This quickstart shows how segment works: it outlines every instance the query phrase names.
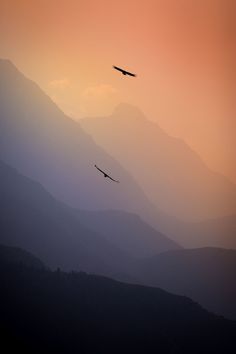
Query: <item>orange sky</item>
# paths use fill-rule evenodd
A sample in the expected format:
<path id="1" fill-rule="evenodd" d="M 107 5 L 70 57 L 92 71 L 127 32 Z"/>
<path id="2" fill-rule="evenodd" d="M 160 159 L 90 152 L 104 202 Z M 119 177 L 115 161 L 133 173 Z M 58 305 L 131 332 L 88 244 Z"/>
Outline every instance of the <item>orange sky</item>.
<path id="1" fill-rule="evenodd" d="M 146 113 L 149 118 L 158 122 L 168 133 L 182 138 L 193 148 L 200 153 L 205 162 L 213 169 L 220 171 L 236 181 L 236 172 L 234 135 L 236 130 L 234 98 L 235 86 L 234 67 L 236 50 L 235 35 L 236 13 L 233 0 L 122 0 L 118 2 L 105 0 L 0 0 L 0 57 L 11 59 L 21 71 L 38 83 L 64 111 L 76 119 L 84 116 L 109 114 L 117 103 L 124 101 L 137 105 Z M 112 70 L 112 64 L 124 67 L 137 73 L 137 79 L 122 77 Z"/>

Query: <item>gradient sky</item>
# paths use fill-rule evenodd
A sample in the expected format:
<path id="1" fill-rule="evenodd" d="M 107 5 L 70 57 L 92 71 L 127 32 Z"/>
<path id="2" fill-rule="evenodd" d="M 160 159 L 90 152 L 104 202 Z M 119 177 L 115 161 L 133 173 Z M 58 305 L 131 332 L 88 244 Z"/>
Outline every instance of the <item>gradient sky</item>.
<path id="1" fill-rule="evenodd" d="M 105 0 L 0 0 L 0 57 L 10 59 L 22 72 L 40 85 L 64 111 L 75 119 L 91 115 L 106 115 L 111 113 L 115 105 L 122 101 L 131 103 L 141 108 L 150 119 L 154 120 L 171 135 L 180 137 L 199 153 L 210 167 L 223 173 L 236 182 L 235 138 L 236 124 L 234 63 L 236 58 L 236 8 L 234 0 L 122 0 L 118 2 Z M 137 79 L 122 77 L 111 68 L 115 64 L 137 73 Z"/>

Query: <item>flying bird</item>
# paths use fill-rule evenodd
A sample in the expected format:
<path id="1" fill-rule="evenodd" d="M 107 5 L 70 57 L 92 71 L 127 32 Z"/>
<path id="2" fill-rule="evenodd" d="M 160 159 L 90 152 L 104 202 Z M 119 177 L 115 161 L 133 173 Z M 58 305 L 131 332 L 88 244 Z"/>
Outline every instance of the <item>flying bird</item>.
<path id="1" fill-rule="evenodd" d="M 120 68 L 116 66 L 113 66 L 113 68 L 119 71 L 124 75 L 128 75 L 134 77 L 136 77 L 136 75 L 132 73 Z"/>
<path id="2" fill-rule="evenodd" d="M 94 165 L 96 169 L 100 171 L 104 176 L 106 178 L 108 178 L 117 183 L 119 183 L 119 181 L 115 180 L 102 170 L 96 165 Z"/>

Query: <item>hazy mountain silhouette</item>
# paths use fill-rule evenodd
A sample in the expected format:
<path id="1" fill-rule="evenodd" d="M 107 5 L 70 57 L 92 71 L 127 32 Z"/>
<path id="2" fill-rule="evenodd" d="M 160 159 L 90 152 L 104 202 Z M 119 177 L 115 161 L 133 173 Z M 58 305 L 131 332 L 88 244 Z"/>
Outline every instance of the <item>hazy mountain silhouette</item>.
<path id="1" fill-rule="evenodd" d="M 14 167 L 24 175 L 29 177 L 43 185 L 48 191 L 58 199 L 76 208 L 93 210 L 116 209 L 134 212 L 140 215 L 158 229 L 160 224 L 165 223 L 161 231 L 165 234 L 165 226 L 169 227 L 173 224 L 173 230 L 179 230 L 173 218 L 166 215 L 151 204 L 142 190 L 128 172 L 100 147 L 93 140 L 80 126 L 77 122 L 66 116 L 36 84 L 26 78 L 16 69 L 12 63 L 6 60 L 0 60 L 0 159 Z M 123 183 L 117 184 L 109 183 L 95 172 L 94 163 L 105 167 Z"/>
<path id="2" fill-rule="evenodd" d="M 182 250 L 166 252 L 158 255 L 147 260 L 143 260 L 139 269 L 139 275 L 143 280 L 147 284 L 160 287 L 174 293 L 187 296 L 196 301 L 210 311 L 225 316 L 229 318 L 236 319 L 236 284 L 235 280 L 236 258 L 236 251 L 232 250 L 219 249 L 215 248 L 201 248 L 203 249 Z"/>
<path id="3" fill-rule="evenodd" d="M 155 225 L 166 225 L 178 233 L 183 232 L 175 226 L 183 224 L 163 213 L 154 207 L 129 173 L 101 148 L 81 129 L 80 125 L 64 115 L 50 99 L 32 82 L 27 79 L 9 62 L 0 60 L 0 157 L 4 162 L 0 162 L 0 242 L 5 245 L 0 247 L 0 326 L 3 339 L 1 345 L 7 345 L 9 351 L 56 353 L 92 352 L 99 353 L 137 352 L 146 353 L 153 352 L 153 348 L 163 353 L 226 353 L 235 352 L 235 324 L 213 315 L 185 297 L 172 295 L 162 290 L 135 285 L 124 284 L 100 277 L 87 275 L 83 273 L 65 273 L 60 270 L 53 272 L 43 267 L 43 263 L 52 268 L 81 270 L 113 277 L 121 280 L 158 286 L 166 271 L 166 284 L 175 292 L 186 292 L 205 306 L 219 313 L 235 313 L 232 303 L 235 298 L 234 286 L 229 287 L 235 267 L 235 254 L 222 255 L 223 250 L 208 250 L 184 251 L 179 250 L 161 254 L 145 260 L 135 259 L 134 256 L 144 257 L 168 249 L 175 249 L 179 246 L 147 225 L 141 218 L 123 211 L 108 211 L 84 212 L 75 208 L 102 209 L 121 209 L 137 212 Z M 109 169 L 122 183 L 107 183 L 94 172 L 94 162 Z M 226 293 L 218 293 L 214 300 L 213 290 L 218 291 L 216 281 Z M 219 294 L 223 301 L 228 300 L 228 304 L 218 302 Z M 195 203 L 193 210 L 199 216 Z M 207 305 L 212 298 L 212 307 Z M 139 118 L 139 113 L 135 114 L 135 120 Z M 27 252 L 35 254 L 38 259 Z M 115 231 L 112 235 L 112 224 Z"/>
<path id="4" fill-rule="evenodd" d="M 208 247 L 212 246 L 222 248 L 231 248 L 236 249 L 236 215 L 230 215 L 224 217 L 206 220 L 196 223 L 190 223 L 185 225 L 185 229 L 179 237 L 178 240 L 187 247 L 201 247 L 204 240 L 204 245 Z"/>
<path id="5" fill-rule="evenodd" d="M 8 264 L 14 264 L 28 266 L 35 268 L 41 269 L 45 268 L 45 266 L 43 262 L 38 258 L 30 253 L 20 248 L 16 247 L 9 247 L 4 245 L 0 245 L 0 261 L 4 262 Z"/>
<path id="6" fill-rule="evenodd" d="M 92 135 L 95 141 L 119 161 L 126 170 L 132 173 L 151 201 L 162 210 L 181 218 L 192 220 L 204 219 L 236 213 L 236 186 L 224 177 L 209 170 L 196 153 L 186 144 L 181 140 L 168 135 L 155 123 L 147 119 L 137 108 L 127 104 L 120 104 L 110 117 L 96 117 L 83 119 L 80 123 L 85 130 Z"/>
<path id="7" fill-rule="evenodd" d="M 148 226 L 137 216 L 122 212 L 114 211 L 97 212 L 79 211 L 72 209 L 61 202 L 56 201 L 42 186 L 21 175 L 4 163 L 0 162 L 0 230 L 0 242 L 5 244 L 24 248 L 41 258 L 45 264 L 53 268 L 84 270 L 90 272 L 107 275 L 120 280 L 162 287 L 174 292 L 187 295 L 197 301 L 210 310 L 232 318 L 236 317 L 234 275 L 236 259 L 236 251 L 204 249 L 166 252 L 152 258 L 141 260 L 136 260 L 131 256 L 142 257 L 157 252 L 166 247 L 177 247 L 176 245 Z M 17 249 L 9 249 L 2 246 L 0 254 L 7 254 L 7 259 L 15 260 L 27 265 L 33 265 L 31 258 Z"/>
<path id="8" fill-rule="evenodd" d="M 162 212 L 150 202 L 132 177 L 112 158 L 108 155 L 81 129 L 80 125 L 64 115 L 50 99 L 40 89 L 37 85 L 23 76 L 9 61 L 0 60 L 0 158 L 16 168 L 22 173 L 40 182 L 48 191 L 59 199 L 77 208 L 88 209 L 120 209 L 137 213 L 145 220 L 163 233 L 168 235 L 182 245 L 190 247 L 188 240 L 193 239 L 192 245 L 196 244 L 196 237 L 200 246 L 206 246 L 206 232 L 208 240 L 212 238 L 212 245 L 219 246 L 218 241 L 214 244 L 215 234 L 207 233 L 211 228 L 214 232 L 214 227 L 210 228 L 206 225 L 186 224 Z M 121 106 L 112 120 L 115 128 L 115 121 L 130 122 L 122 112 L 129 110 L 128 116 L 133 117 L 135 122 L 142 121 L 141 126 L 151 124 L 141 116 L 139 110 L 135 110 L 129 106 Z M 107 183 L 94 172 L 94 163 L 98 163 L 112 171 L 122 183 L 118 184 Z M 226 229 L 222 226 L 218 228 L 223 233 L 216 238 L 222 240 L 222 247 L 235 247 L 226 241 L 232 238 L 226 234 L 228 229 L 226 224 Z M 130 137 L 135 133 L 134 139 L 142 143 L 141 132 L 138 136 L 134 125 L 131 135 L 129 129 L 124 129 L 122 137 L 125 147 L 126 135 Z M 140 160 L 147 162 L 153 160 L 149 157 L 143 160 L 141 153 L 137 161 L 139 172 L 145 171 L 145 164 L 141 169 Z M 129 154 L 131 157 L 133 148 L 130 140 Z M 164 167 L 158 165 L 159 172 L 166 171 Z M 159 136 L 166 137 L 162 130 Z M 176 201 L 179 206 L 183 198 Z M 107 118 L 106 125 L 111 126 Z M 158 150 L 158 154 L 165 153 Z M 153 191 L 158 190 L 157 185 Z M 151 166 L 155 169 L 155 163 Z M 119 136 L 119 129 L 116 134 Z M 122 156 L 118 159 L 122 161 Z M 115 145 L 115 136 L 113 140 Z M 174 171 L 171 176 L 175 175 Z"/>
<path id="9" fill-rule="evenodd" d="M 7 265 L 0 260 L 0 285 L 1 289 L 0 318 L 0 323 L 2 338 L 1 345 L 9 350 L 27 353 L 94 353 L 98 354 L 115 353 L 152 353 L 157 351 L 163 353 L 225 353 L 229 354 L 235 352 L 235 334 L 236 324 L 213 315 L 204 310 L 198 305 L 187 298 L 169 294 L 163 290 L 133 285 L 124 284 L 102 277 L 87 275 L 83 273 L 65 273 L 61 271 L 54 272 L 21 266 Z"/>
<path id="10" fill-rule="evenodd" d="M 41 258 L 48 265 L 54 268 L 59 267 L 66 269 L 78 269 L 107 275 L 124 280 L 135 280 L 135 277 L 127 275 L 135 273 L 136 263 L 133 257 L 152 255 L 165 250 L 177 249 L 179 246 L 147 225 L 137 216 L 123 212 L 100 212 L 77 211 L 56 200 L 39 184 L 20 174 L 14 169 L 0 161 L 0 230 L 0 242 L 8 245 L 22 247 L 32 252 Z"/>
<path id="11" fill-rule="evenodd" d="M 131 176 L 112 158 L 103 151 L 81 128 L 79 124 L 63 114 L 51 100 L 40 89 L 37 85 L 23 76 L 9 61 L 0 60 L 0 158 L 4 161 L 17 168 L 20 172 L 29 177 L 40 182 L 52 195 L 74 207 L 82 209 L 120 209 L 137 213 L 156 228 L 176 239 L 183 234 L 184 224 L 162 212 L 152 205 Z M 94 163 L 98 163 L 113 172 L 122 183 L 118 184 L 107 183 L 94 172 Z"/>
<path id="12" fill-rule="evenodd" d="M 53 268 L 60 267 L 64 269 L 78 269 L 107 275 L 124 280 L 129 280 L 134 279 L 127 275 L 129 267 L 133 265 L 131 257 L 120 250 L 104 237 L 82 225 L 74 211 L 64 204 L 55 200 L 44 188 L 37 183 L 19 174 L 13 169 L 1 162 L 0 163 L 0 211 L 0 227 L 1 231 L 0 236 L 0 243 L 10 246 L 15 246 L 24 248 L 38 256 L 49 266 Z"/>
<path id="13" fill-rule="evenodd" d="M 140 212 L 144 210 L 147 214 L 153 208 L 145 195 L 132 178 L 116 161 L 97 145 L 89 135 L 82 129 L 78 123 L 66 116 L 40 88 L 33 82 L 27 79 L 8 61 L 0 59 L 0 158 L 7 163 L 16 168 L 23 174 L 39 182 L 51 193 L 59 199 L 75 207 L 86 209 L 111 209 L 115 208 Z M 105 166 L 122 184 L 109 183 L 99 176 L 94 167 L 95 162 L 100 166 Z"/>
<path id="14" fill-rule="evenodd" d="M 77 214 L 81 223 L 87 227 L 103 235 L 108 240 L 113 242 L 118 248 L 135 257 L 147 257 L 169 250 L 179 249 L 180 246 L 144 222 L 138 215 L 117 210 L 95 211 L 84 211 L 80 210 Z"/>

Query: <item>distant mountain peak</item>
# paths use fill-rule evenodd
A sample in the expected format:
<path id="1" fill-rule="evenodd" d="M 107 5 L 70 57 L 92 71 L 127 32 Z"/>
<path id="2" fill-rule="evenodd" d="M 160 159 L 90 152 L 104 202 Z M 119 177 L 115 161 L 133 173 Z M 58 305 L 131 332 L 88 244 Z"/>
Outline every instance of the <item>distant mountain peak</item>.
<path id="1" fill-rule="evenodd" d="M 131 104 L 123 102 L 124 103 L 121 103 L 117 106 L 115 108 L 112 115 L 113 116 L 121 118 L 130 118 L 142 120 L 146 120 L 146 118 L 143 112 L 137 107 Z"/>
<path id="2" fill-rule="evenodd" d="M 1 91 L 3 88 L 3 91 L 9 95 L 10 95 L 14 96 L 16 91 L 20 92 L 24 92 L 25 87 L 29 88 L 30 85 L 30 90 L 32 90 L 32 85 L 37 88 L 37 84 L 32 81 L 20 71 L 17 66 L 14 65 L 11 60 L 7 59 L 1 59 L 0 57 L 0 80 L 2 84 L 1 87 Z M 27 91 L 27 95 L 28 97 L 28 93 Z"/>
<path id="3" fill-rule="evenodd" d="M 9 72 L 16 72 L 14 73 L 19 72 L 17 68 L 11 61 L 12 60 L 6 59 L 4 59 L 0 58 L 0 72 L 4 72 L 5 73 L 7 72 L 9 75 Z"/>
<path id="4" fill-rule="evenodd" d="M 11 61 L 10 59 L 6 59 L 0 58 L 0 65 L 10 65 L 14 67 L 15 67 Z"/>

